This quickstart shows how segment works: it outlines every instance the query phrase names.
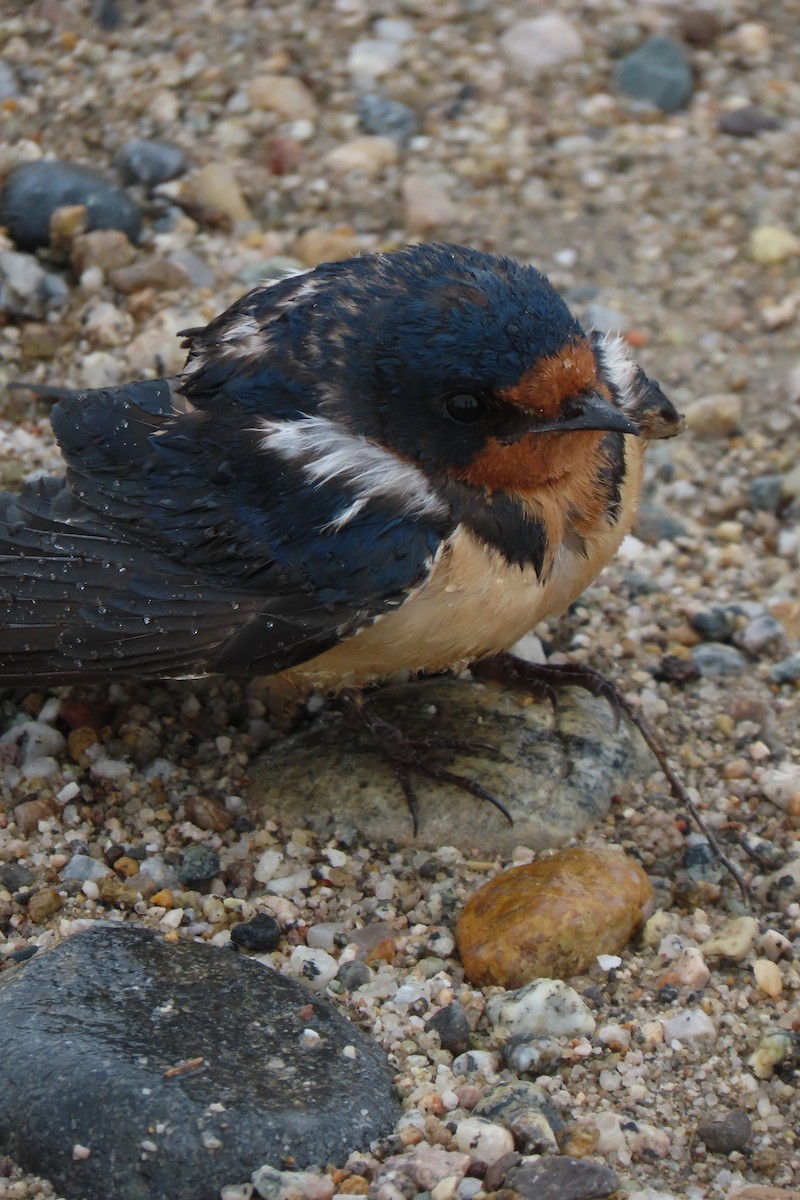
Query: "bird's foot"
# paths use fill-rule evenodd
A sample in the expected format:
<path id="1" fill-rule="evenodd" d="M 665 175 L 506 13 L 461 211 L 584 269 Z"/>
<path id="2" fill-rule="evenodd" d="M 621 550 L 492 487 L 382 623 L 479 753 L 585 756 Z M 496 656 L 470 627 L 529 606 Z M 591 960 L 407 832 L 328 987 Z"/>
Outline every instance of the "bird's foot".
<path id="1" fill-rule="evenodd" d="M 749 898 L 747 883 L 741 870 L 724 851 L 716 835 L 702 816 L 687 790 L 670 765 L 664 748 L 650 725 L 615 684 L 600 673 L 582 664 L 531 663 L 505 651 L 470 664 L 470 671 L 475 679 L 495 682 L 524 691 L 539 698 L 547 698 L 556 709 L 558 688 L 577 687 L 608 701 L 617 723 L 622 712 L 639 732 L 655 758 L 666 779 L 673 797 L 687 812 L 709 842 L 720 862 L 734 878 L 745 900 Z"/>
<path id="2" fill-rule="evenodd" d="M 411 778 L 412 772 L 416 771 L 439 782 L 449 783 L 466 792 L 493 805 L 512 823 L 512 819 L 505 805 L 494 795 L 474 779 L 448 770 L 429 761 L 428 754 L 440 750 L 453 750 L 463 754 L 476 753 L 497 753 L 496 748 L 487 743 L 451 738 L 412 739 L 407 737 L 401 730 L 379 716 L 369 698 L 356 690 L 346 690 L 339 693 L 336 702 L 347 724 L 358 731 L 367 733 L 390 763 L 398 779 L 411 815 L 414 834 L 418 833 L 418 802 Z"/>

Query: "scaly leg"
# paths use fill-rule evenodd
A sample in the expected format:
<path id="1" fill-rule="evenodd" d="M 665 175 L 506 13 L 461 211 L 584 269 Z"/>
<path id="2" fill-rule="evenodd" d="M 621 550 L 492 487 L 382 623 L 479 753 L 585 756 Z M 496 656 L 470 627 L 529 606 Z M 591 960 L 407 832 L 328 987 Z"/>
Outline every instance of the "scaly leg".
<path id="1" fill-rule="evenodd" d="M 708 840 L 719 860 L 735 880 L 746 902 L 749 898 L 746 880 L 740 868 L 724 852 L 714 832 L 710 829 L 685 788 L 669 764 L 666 754 L 655 733 L 644 718 L 617 687 L 597 671 L 581 664 L 546 664 L 530 663 L 506 651 L 470 664 L 470 670 L 474 678 L 496 682 L 512 688 L 522 689 L 538 697 L 546 696 L 555 706 L 557 689 L 567 686 L 578 687 L 607 700 L 617 718 L 622 711 L 636 728 L 653 754 L 668 783 L 674 799 L 685 809 Z"/>

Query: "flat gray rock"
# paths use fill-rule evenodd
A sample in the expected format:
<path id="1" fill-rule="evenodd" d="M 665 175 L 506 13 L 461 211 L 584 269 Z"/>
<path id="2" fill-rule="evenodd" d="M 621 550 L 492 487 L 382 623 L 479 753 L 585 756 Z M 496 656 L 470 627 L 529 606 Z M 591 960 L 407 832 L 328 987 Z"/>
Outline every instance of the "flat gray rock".
<path id="1" fill-rule="evenodd" d="M 17 1160 L 24 1169 L 46 1176 L 70 1200 L 217 1200 L 222 1185 L 243 1182 L 264 1162 L 276 1167 L 336 1163 L 390 1131 L 400 1114 L 384 1052 L 348 1020 L 300 986 L 260 964 L 227 951 L 192 942 L 170 945 L 144 929 L 102 922 L 40 954 L 0 981 L 0 1151 Z"/>
<path id="2" fill-rule="evenodd" d="M 519 692 L 445 677 L 384 689 L 373 698 L 379 715 L 412 738 L 457 738 L 490 743 L 500 753 L 463 755 L 446 749 L 430 753 L 430 761 L 477 780 L 504 803 L 514 820 L 513 826 L 488 802 L 414 772 L 412 777 L 419 801 L 419 832 L 414 839 L 411 819 L 395 773 L 369 737 L 351 730 L 336 712 L 330 712 L 262 755 L 250 768 L 249 801 L 264 817 L 275 817 L 290 826 L 306 822 L 323 832 L 344 820 L 354 825 L 366 840 L 382 843 L 388 840 L 429 849 L 449 845 L 484 855 L 507 851 L 521 843 L 539 850 L 559 845 L 603 819 L 615 793 L 625 794 L 632 780 L 648 777 L 657 766 L 636 730 L 623 720 L 616 726 L 608 704 L 574 688 L 560 691 L 556 716 L 547 702 L 533 702 Z"/>

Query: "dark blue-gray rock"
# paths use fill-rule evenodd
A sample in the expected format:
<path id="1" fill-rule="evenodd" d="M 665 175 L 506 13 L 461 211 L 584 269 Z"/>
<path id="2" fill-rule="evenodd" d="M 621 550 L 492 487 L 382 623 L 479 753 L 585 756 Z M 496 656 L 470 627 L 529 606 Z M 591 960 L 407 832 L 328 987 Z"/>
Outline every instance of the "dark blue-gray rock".
<path id="1" fill-rule="evenodd" d="M 471 1031 L 463 1006 L 455 1001 L 440 1008 L 425 1024 L 425 1029 L 434 1031 L 438 1033 L 442 1048 L 448 1051 L 455 1056 L 465 1052 L 470 1048 Z"/>
<path id="2" fill-rule="evenodd" d="M 615 81 L 618 88 L 633 99 L 651 103 L 666 113 L 674 112 L 686 106 L 692 97 L 694 88 L 692 72 L 683 47 L 670 37 L 659 35 L 651 38 L 619 62 L 615 70 Z"/>
<path id="3" fill-rule="evenodd" d="M 34 882 L 35 876 L 24 864 L 17 862 L 11 862 L 0 865 L 0 886 L 11 892 L 17 891 L 21 888 L 31 886 Z"/>
<path id="4" fill-rule="evenodd" d="M 112 30 L 118 28 L 122 23 L 122 16 L 119 10 L 116 0 L 93 0 L 92 10 L 95 19 L 101 27 L 108 30 Z"/>
<path id="5" fill-rule="evenodd" d="M 60 207 L 70 205 L 84 205 L 87 209 L 88 229 L 117 229 L 125 233 L 131 242 L 136 242 L 141 232 L 142 219 L 139 207 L 126 193 L 99 171 L 89 167 L 67 162 L 42 160 L 19 165 L 9 172 L 0 191 L 0 223 L 5 224 L 15 245 L 21 250 L 34 250 L 48 245 L 50 240 L 50 222 L 53 212 Z"/>
<path id="6" fill-rule="evenodd" d="M 220 869 L 220 863 L 219 856 L 212 847 L 199 843 L 189 847 L 185 854 L 178 873 L 179 882 L 186 887 L 196 887 L 208 882 L 216 876 Z"/>
<path id="7" fill-rule="evenodd" d="M 507 1173 L 503 1184 L 531 1200 L 592 1200 L 596 1197 L 605 1197 L 616 1191 L 620 1185 L 619 1176 L 607 1165 L 584 1158 L 577 1159 L 561 1155 L 554 1155 L 534 1160 L 524 1160 Z"/>
<path id="8" fill-rule="evenodd" d="M 769 474 L 756 477 L 751 481 L 748 492 L 750 507 L 754 510 L 776 513 L 782 501 L 782 494 L 783 476 L 779 474 Z"/>
<path id="9" fill-rule="evenodd" d="M 691 653 L 693 662 L 702 676 L 709 678 L 720 678 L 738 675 L 745 671 L 748 667 L 748 662 L 744 655 L 736 648 L 726 644 L 715 642 L 709 642 L 693 647 Z"/>
<path id="10" fill-rule="evenodd" d="M 663 540 L 672 541 L 686 534 L 686 527 L 675 515 L 666 510 L 648 503 L 643 503 L 637 515 L 634 530 L 635 535 L 647 544 L 654 545 Z"/>
<path id="11" fill-rule="evenodd" d="M 789 684 L 800 681 L 800 652 L 793 655 L 774 664 L 769 673 L 769 680 L 774 683 L 781 684 Z"/>
<path id="12" fill-rule="evenodd" d="M 378 93 L 362 93 L 359 97 L 356 105 L 360 126 L 366 133 L 390 137 L 401 147 L 405 147 L 411 139 L 418 131 L 419 125 L 416 113 L 406 104 L 393 100 Z"/>
<path id="13" fill-rule="evenodd" d="M 752 1135 L 752 1125 L 750 1119 L 744 1111 L 732 1110 L 720 1119 L 705 1119 L 699 1122 L 696 1133 L 705 1143 L 708 1150 L 714 1153 L 728 1154 L 735 1151 L 741 1151 L 745 1149 Z"/>
<path id="14" fill-rule="evenodd" d="M 61 276 L 45 269 L 39 261 L 31 255 L 10 250 L 0 250 L 0 311 L 14 318 L 42 320 L 51 312 L 62 308 L 68 303 L 69 291 L 67 284 Z"/>
<path id="15" fill-rule="evenodd" d="M 369 982 L 372 976 L 371 970 L 364 962 L 357 960 L 352 960 L 342 964 L 337 973 L 336 979 L 345 991 L 353 991 Z"/>
<path id="16" fill-rule="evenodd" d="M 216 1200 L 221 1186 L 247 1179 L 265 1162 L 282 1169 L 289 1157 L 297 1168 L 328 1162 L 339 1163 L 390 1131 L 400 1114 L 384 1052 L 347 1019 L 305 989 L 251 959 L 199 943 L 166 944 L 161 937 L 129 925 L 100 923 L 36 957 L 0 979 L 0 1150 L 29 1171 L 47 1177 L 67 1200 Z"/>
<path id="17" fill-rule="evenodd" d="M 726 112 L 720 117 L 718 125 L 720 131 L 733 136 L 744 137 L 754 137 L 762 132 L 775 130 L 780 128 L 780 121 L 773 115 L 754 105 L 745 105 Z"/>
<path id="18" fill-rule="evenodd" d="M 689 623 L 694 631 L 705 641 L 723 642 L 731 636 L 735 628 L 735 614 L 728 609 L 720 607 L 714 607 L 707 610 L 700 610 L 692 614 L 689 618 Z"/>
<path id="19" fill-rule="evenodd" d="M 430 752 L 431 761 L 453 772 L 476 779 L 503 802 L 514 820 L 512 826 L 490 802 L 414 772 L 419 809 L 419 828 L 416 834 L 394 771 L 371 739 L 346 727 L 337 712 L 325 712 L 312 723 L 266 751 L 249 766 L 249 797 L 262 813 L 291 827 L 300 820 L 327 838 L 343 820 L 356 824 L 363 839 L 385 845 L 389 840 L 423 849 L 454 845 L 468 852 L 501 853 L 523 844 L 539 850 L 559 845 L 604 818 L 615 794 L 627 791 L 634 779 L 648 778 L 656 764 L 637 733 L 623 720 L 617 725 L 608 703 L 571 687 L 559 692 L 557 713 L 547 702 L 533 703 L 523 692 L 444 677 L 384 689 L 371 700 L 377 713 L 411 739 L 477 739 L 496 748 L 496 752 L 465 753 L 447 749 Z"/>
<path id="20" fill-rule="evenodd" d="M 186 171 L 187 163 L 186 155 L 182 148 L 171 143 L 155 139 L 134 138 L 128 140 L 120 149 L 114 159 L 114 164 L 124 184 L 140 184 L 147 188 L 151 188 L 177 177 Z"/>
<path id="21" fill-rule="evenodd" d="M 270 952 L 276 949 L 279 944 L 281 935 L 279 923 L 271 914 L 262 912 L 257 914 L 250 920 L 231 927 L 231 940 L 238 946 L 244 949 L 261 952 Z"/>

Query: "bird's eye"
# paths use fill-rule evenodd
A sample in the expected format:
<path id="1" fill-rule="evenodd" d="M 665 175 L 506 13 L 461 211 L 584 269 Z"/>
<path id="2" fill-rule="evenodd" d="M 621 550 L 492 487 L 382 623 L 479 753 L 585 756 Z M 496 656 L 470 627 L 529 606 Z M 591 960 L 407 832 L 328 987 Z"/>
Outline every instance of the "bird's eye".
<path id="1" fill-rule="evenodd" d="M 481 420 L 486 411 L 487 405 L 483 398 L 469 393 L 457 393 L 446 398 L 445 403 L 445 409 L 449 417 L 454 421 L 461 424 L 473 424 Z"/>

